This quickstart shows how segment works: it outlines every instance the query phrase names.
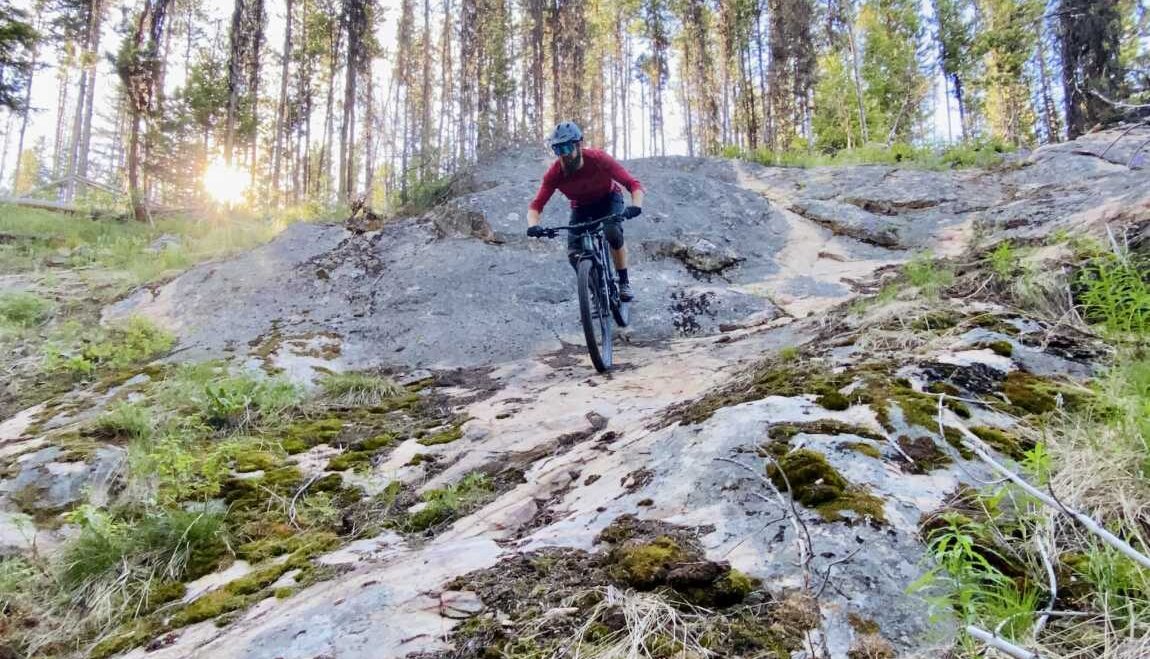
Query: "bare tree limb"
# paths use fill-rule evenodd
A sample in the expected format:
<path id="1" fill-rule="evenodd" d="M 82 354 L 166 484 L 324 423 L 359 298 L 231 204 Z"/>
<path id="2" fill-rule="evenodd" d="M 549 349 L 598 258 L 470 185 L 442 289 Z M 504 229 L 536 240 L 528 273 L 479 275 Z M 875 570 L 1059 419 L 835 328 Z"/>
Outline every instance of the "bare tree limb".
<path id="1" fill-rule="evenodd" d="M 1144 567 L 1150 569 L 1150 558 L 1104 528 L 1088 516 L 1065 506 L 1047 494 L 1036 488 L 1016 473 L 1007 468 L 991 457 L 983 442 L 959 421 L 953 419 L 950 424 L 961 432 L 964 438 L 964 444 L 974 452 L 983 462 L 1006 477 L 1032 496 L 1053 509 L 1062 512 L 1096 535 L 1104 542 Z"/>
<path id="2" fill-rule="evenodd" d="M 966 628 L 967 633 L 978 640 L 1016 659 L 1041 659 L 1038 654 L 1017 646 L 986 631 L 969 624 Z"/>
<path id="3" fill-rule="evenodd" d="M 1129 110 L 1137 110 L 1150 109 L 1150 104 L 1131 104 L 1119 101 L 1114 101 L 1096 90 L 1089 90 L 1089 93 L 1112 107 Z"/>

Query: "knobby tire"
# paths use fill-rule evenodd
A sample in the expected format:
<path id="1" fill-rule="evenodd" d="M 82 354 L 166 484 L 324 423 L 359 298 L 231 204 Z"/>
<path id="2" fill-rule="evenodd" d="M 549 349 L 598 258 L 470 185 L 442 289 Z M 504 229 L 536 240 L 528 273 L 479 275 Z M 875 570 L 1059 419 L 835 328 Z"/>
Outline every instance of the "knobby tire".
<path id="1" fill-rule="evenodd" d="M 594 366 L 598 372 L 605 372 L 611 368 L 612 344 L 611 313 L 607 312 L 608 304 L 605 293 L 601 289 L 601 276 L 591 259 L 579 260 L 577 281 L 580 316 L 588 351 Z M 600 311 L 599 318 L 594 317 L 597 304 Z"/>

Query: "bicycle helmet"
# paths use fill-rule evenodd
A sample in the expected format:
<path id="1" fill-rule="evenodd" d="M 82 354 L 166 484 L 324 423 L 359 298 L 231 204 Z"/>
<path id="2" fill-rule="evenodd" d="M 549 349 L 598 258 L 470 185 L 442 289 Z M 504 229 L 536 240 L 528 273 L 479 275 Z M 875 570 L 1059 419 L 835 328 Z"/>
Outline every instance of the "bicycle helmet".
<path id="1" fill-rule="evenodd" d="M 556 126 L 549 140 L 551 147 L 570 142 L 579 142 L 583 140 L 583 135 L 579 126 L 573 122 L 565 121 Z"/>

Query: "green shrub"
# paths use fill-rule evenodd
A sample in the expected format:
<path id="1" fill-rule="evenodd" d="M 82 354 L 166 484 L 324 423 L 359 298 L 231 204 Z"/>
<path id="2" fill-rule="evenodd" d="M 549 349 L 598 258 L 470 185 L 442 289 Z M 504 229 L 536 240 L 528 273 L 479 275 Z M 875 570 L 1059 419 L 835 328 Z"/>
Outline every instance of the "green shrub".
<path id="1" fill-rule="evenodd" d="M 929 253 L 924 253 L 916 256 L 905 266 L 905 272 L 910 283 L 928 297 L 935 297 L 944 289 L 950 286 L 954 280 L 954 272 L 948 268 L 939 266 Z"/>
<path id="2" fill-rule="evenodd" d="M 216 567 L 227 551 L 226 537 L 222 514 L 208 511 L 170 510 L 153 511 L 137 518 L 118 517 L 86 505 L 69 514 L 69 520 L 79 526 L 79 532 L 62 550 L 58 573 L 60 585 L 73 602 L 95 612 L 97 616 L 108 619 L 143 606 L 154 581 L 181 581 L 202 576 Z"/>
<path id="3" fill-rule="evenodd" d="M 88 378 L 99 372 L 118 370 L 140 365 L 169 351 L 175 343 L 175 337 L 142 317 L 134 316 L 124 321 L 102 328 L 94 329 L 89 336 L 76 338 L 76 327 L 66 328 L 45 346 L 45 367 L 51 371 L 63 372 L 75 378 Z"/>
<path id="4" fill-rule="evenodd" d="M 1012 247 L 1009 241 L 1001 241 L 990 254 L 988 258 L 990 263 L 991 269 L 998 278 L 1004 282 L 1010 282 L 1015 272 L 1018 268 L 1018 260 L 1016 252 Z"/>
<path id="5" fill-rule="evenodd" d="M 486 475 L 472 472 L 456 483 L 442 489 L 431 490 L 423 494 L 422 499 L 427 505 L 417 512 L 407 515 L 401 526 L 409 532 L 422 532 L 445 524 L 468 514 L 490 501 L 494 494 L 494 485 Z"/>
<path id="6" fill-rule="evenodd" d="M 92 429 L 98 434 L 109 437 L 136 440 L 143 440 L 150 436 L 154 428 L 154 422 L 150 409 L 141 404 L 135 403 L 121 402 L 108 410 L 93 422 Z"/>
<path id="7" fill-rule="evenodd" d="M 0 328 L 7 326 L 21 329 L 25 329 L 41 325 L 50 317 L 52 309 L 52 303 L 32 293 L 21 292 L 0 293 Z"/>
<path id="8" fill-rule="evenodd" d="M 1119 256 L 1108 254 L 1091 259 L 1079 272 L 1077 279 L 1081 292 L 1079 296 L 1087 320 L 1102 326 L 1107 333 L 1115 337 L 1145 337 L 1150 331 L 1150 287 L 1144 277 L 1148 265 L 1133 256 Z"/>
<path id="9" fill-rule="evenodd" d="M 185 373 L 192 381 L 176 382 L 173 386 L 185 395 L 183 403 L 197 413 L 210 426 L 217 428 L 242 429 L 279 418 L 302 401 L 303 393 L 301 388 L 286 380 L 278 378 L 267 378 L 246 371 L 236 375 L 226 375 L 216 371 L 207 371 L 208 377 L 203 379 L 205 372 L 198 370 L 191 370 Z"/>
<path id="10" fill-rule="evenodd" d="M 320 384 L 325 396 L 341 404 L 349 406 L 374 406 L 386 399 L 393 398 L 405 393 L 404 389 L 388 378 L 364 373 L 339 373 L 325 376 Z"/>

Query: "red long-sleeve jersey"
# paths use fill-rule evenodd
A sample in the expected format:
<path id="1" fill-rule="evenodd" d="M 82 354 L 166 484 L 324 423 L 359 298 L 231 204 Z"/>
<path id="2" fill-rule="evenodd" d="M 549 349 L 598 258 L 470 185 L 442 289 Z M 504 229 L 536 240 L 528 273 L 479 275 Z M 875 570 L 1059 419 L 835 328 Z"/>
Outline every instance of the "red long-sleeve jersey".
<path id="1" fill-rule="evenodd" d="M 631 193 L 642 189 L 640 182 L 606 152 L 597 149 L 585 148 L 583 152 L 583 167 L 569 175 L 564 171 L 561 161 L 557 159 L 545 174 L 538 192 L 528 208 L 541 212 L 557 188 L 569 199 L 572 208 L 599 201 L 618 188 L 619 182 Z"/>

